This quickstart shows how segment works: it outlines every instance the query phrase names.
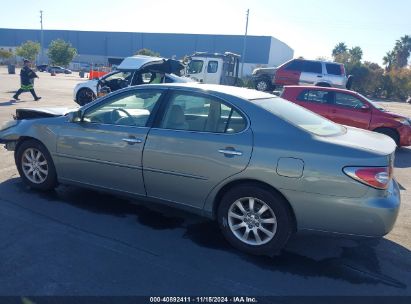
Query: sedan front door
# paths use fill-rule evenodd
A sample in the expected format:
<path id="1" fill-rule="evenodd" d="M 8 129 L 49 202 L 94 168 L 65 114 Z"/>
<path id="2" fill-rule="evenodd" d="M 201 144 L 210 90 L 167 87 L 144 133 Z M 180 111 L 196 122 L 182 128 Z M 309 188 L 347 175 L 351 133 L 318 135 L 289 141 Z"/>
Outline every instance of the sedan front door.
<path id="1" fill-rule="evenodd" d="M 225 179 L 244 170 L 248 165 L 252 151 L 253 135 L 245 115 L 230 105 L 218 99 L 205 95 L 176 90 L 170 96 L 161 121 L 158 125 L 150 130 L 147 138 L 143 157 L 144 179 L 148 196 L 182 204 L 197 208 L 202 208 L 207 196 L 213 188 Z"/>
<path id="2" fill-rule="evenodd" d="M 161 90 L 150 91 L 140 90 L 132 90 L 115 95 L 87 109 L 81 122 L 68 122 L 62 127 L 58 137 L 57 150 L 58 174 L 59 178 L 69 181 L 140 195 L 146 195 L 142 173 L 142 153 L 147 134 L 149 129 L 148 122 L 155 106 L 162 94 Z"/>
<path id="3" fill-rule="evenodd" d="M 358 98 L 350 94 L 335 92 L 335 105 L 331 110 L 329 118 L 335 122 L 346 125 L 364 129 L 368 129 L 371 119 L 371 110 L 369 106 Z"/>

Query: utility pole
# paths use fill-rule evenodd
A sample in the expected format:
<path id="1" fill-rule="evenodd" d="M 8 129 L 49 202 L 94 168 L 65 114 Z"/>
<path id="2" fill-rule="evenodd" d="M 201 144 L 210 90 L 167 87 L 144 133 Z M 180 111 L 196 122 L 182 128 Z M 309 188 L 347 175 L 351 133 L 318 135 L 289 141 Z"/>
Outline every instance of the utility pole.
<path id="1" fill-rule="evenodd" d="M 245 33 L 243 43 L 242 59 L 241 70 L 240 77 L 243 78 L 243 72 L 245 56 L 246 48 L 246 42 L 248 27 L 249 13 L 249 9 L 247 9 L 246 16 L 246 22 Z"/>
<path id="2" fill-rule="evenodd" d="M 43 26 L 43 12 L 44 11 L 40 10 L 40 20 L 41 30 L 40 34 L 41 34 L 40 40 L 41 47 L 39 64 L 43 64 L 44 58 L 44 43 Z"/>

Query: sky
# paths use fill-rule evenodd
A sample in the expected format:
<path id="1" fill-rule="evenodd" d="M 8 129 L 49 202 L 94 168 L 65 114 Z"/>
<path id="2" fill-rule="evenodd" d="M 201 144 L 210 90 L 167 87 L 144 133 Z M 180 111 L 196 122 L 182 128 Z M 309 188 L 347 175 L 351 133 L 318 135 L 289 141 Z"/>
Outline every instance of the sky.
<path id="1" fill-rule="evenodd" d="M 203 1 L 187 0 L 98 0 L 35 0 L 0 0 L 1 13 L 0 20 L 0 28 L 36 29 L 40 27 L 39 11 L 43 10 L 43 29 L 110 31 L 168 33 L 219 34 L 245 35 L 246 9 L 250 9 L 248 35 L 265 36 L 272 36 L 284 42 L 294 49 L 296 57 L 302 56 L 308 59 L 323 57 L 331 58 L 331 50 L 338 42 L 345 42 L 348 47 L 360 46 L 364 52 L 362 59 L 382 64 L 382 57 L 394 47 L 395 41 L 406 34 L 411 35 L 411 0 L 232 0 L 207 0 Z"/>

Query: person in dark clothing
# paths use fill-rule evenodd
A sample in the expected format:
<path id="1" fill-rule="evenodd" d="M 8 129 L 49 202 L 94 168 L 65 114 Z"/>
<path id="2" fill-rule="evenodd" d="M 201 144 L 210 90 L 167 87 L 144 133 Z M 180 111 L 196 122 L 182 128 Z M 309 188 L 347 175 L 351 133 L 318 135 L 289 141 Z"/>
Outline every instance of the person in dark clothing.
<path id="1" fill-rule="evenodd" d="M 37 96 L 34 90 L 34 78 L 39 78 L 35 72 L 29 67 L 30 61 L 26 59 L 24 61 L 24 66 L 21 70 L 20 74 L 21 86 L 20 88 L 13 97 L 15 100 L 19 100 L 18 96 L 22 93 L 25 92 L 29 91 L 32 95 L 35 101 L 37 101 L 41 99 L 42 98 Z"/>

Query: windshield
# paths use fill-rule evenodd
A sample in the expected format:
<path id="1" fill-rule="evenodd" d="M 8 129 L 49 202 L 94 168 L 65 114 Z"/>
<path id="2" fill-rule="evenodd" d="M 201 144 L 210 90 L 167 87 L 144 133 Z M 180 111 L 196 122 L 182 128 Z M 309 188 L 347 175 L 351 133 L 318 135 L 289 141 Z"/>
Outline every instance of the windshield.
<path id="1" fill-rule="evenodd" d="M 132 71 L 116 71 L 110 74 L 105 78 L 103 79 L 106 81 L 110 81 L 116 79 L 127 79 L 131 77 Z"/>
<path id="2" fill-rule="evenodd" d="M 189 64 L 187 70 L 189 74 L 196 74 L 201 72 L 203 67 L 203 63 L 205 63 L 201 60 L 192 60 Z"/>
<path id="3" fill-rule="evenodd" d="M 341 134 L 345 131 L 344 127 L 320 116 L 304 108 L 281 98 L 274 97 L 265 99 L 251 100 L 255 103 L 270 112 L 296 126 L 316 135 L 323 136 L 329 136 Z"/>

